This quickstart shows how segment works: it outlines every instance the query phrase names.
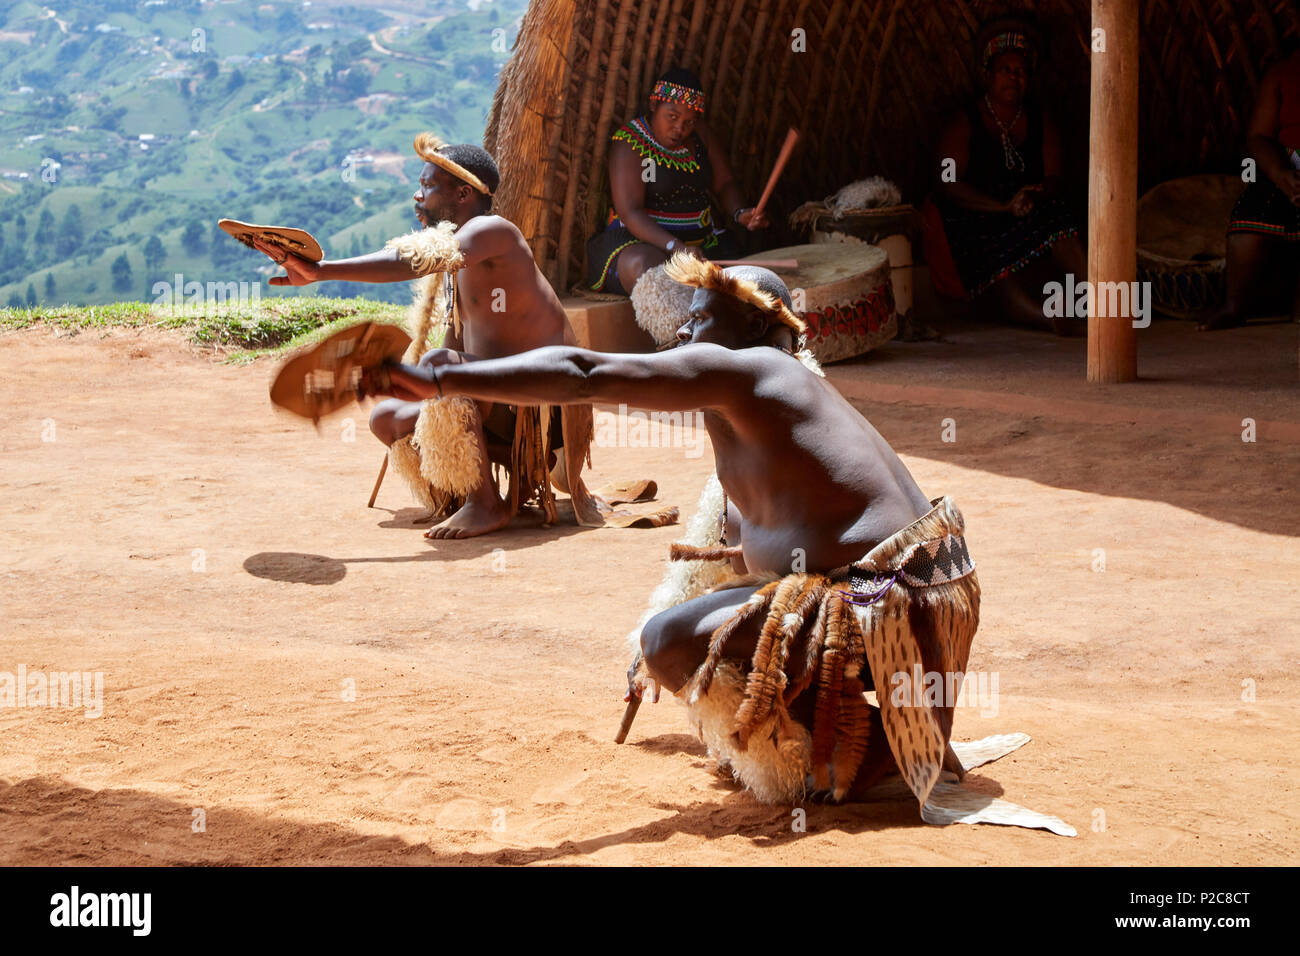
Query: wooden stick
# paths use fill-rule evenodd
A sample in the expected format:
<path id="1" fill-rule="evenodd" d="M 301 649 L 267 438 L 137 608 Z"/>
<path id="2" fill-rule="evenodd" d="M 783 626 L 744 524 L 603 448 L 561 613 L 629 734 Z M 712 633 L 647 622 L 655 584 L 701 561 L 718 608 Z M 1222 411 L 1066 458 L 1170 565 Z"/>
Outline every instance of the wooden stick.
<path id="1" fill-rule="evenodd" d="M 368 503 L 368 508 L 373 508 L 379 491 L 385 476 L 388 463 L 388 456 L 385 454 Z"/>
<path id="2" fill-rule="evenodd" d="M 750 265 L 763 267 L 771 269 L 798 269 L 798 260 L 794 259 L 764 260 L 750 259 L 743 260 L 711 260 L 720 267 Z"/>
<path id="3" fill-rule="evenodd" d="M 775 162 L 763 193 L 757 205 L 754 209 L 752 216 L 756 217 L 762 213 L 771 196 L 776 184 L 788 161 L 799 138 L 799 133 L 796 128 L 792 127 L 788 130 L 786 138 Z"/>
<path id="4" fill-rule="evenodd" d="M 618 744 L 624 743 L 628 734 L 641 702 L 641 697 L 633 695 L 628 702 L 614 742 Z"/>

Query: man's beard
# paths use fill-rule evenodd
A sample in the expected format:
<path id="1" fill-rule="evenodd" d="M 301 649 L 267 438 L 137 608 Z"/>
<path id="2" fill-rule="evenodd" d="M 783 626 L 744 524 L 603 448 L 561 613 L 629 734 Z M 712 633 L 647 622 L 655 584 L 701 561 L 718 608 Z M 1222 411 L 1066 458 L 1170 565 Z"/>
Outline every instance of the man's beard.
<path id="1" fill-rule="evenodd" d="M 450 211 L 443 209 L 431 209 L 421 206 L 416 206 L 415 210 L 417 218 L 427 227 L 435 226 L 440 222 L 451 219 Z"/>

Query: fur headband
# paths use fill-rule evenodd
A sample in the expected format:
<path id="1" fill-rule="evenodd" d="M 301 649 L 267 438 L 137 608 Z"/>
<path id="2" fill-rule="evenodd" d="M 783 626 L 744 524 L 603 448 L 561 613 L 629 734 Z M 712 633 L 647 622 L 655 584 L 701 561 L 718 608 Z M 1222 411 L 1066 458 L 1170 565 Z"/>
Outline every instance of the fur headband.
<path id="1" fill-rule="evenodd" d="M 485 183 L 476 175 L 437 150 L 446 145 L 432 132 L 422 132 L 414 139 L 414 148 L 418 156 L 425 161 L 438 166 L 450 174 L 463 181 L 484 195 L 490 196 L 491 192 Z"/>
<path id="2" fill-rule="evenodd" d="M 807 326 L 781 298 L 759 287 L 757 283 L 736 273 L 741 268 L 725 270 L 712 262 L 695 258 L 683 252 L 677 252 L 665 267 L 666 275 L 675 281 L 695 288 L 711 290 L 749 304 L 791 329 L 797 341 L 806 334 Z"/>

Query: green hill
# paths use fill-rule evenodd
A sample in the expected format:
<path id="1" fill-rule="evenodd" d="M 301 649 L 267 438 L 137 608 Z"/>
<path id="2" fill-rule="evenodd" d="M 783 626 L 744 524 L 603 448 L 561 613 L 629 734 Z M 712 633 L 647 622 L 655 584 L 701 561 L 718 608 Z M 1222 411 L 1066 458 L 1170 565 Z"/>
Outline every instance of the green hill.
<path id="1" fill-rule="evenodd" d="M 0 305 L 96 305 L 122 300 L 152 301 L 160 282 L 258 281 L 273 273 L 265 259 L 214 228 L 221 216 L 304 227 L 317 236 L 331 258 L 371 251 L 389 237 L 417 226 L 410 210 L 420 163 L 409 150 L 414 134 L 429 128 L 450 141 L 481 141 L 498 71 L 509 55 L 527 0 L 385 0 L 381 7 L 362 2 L 263 0 L 64 0 L 55 6 L 22 2 L 0 6 Z M 320 293 L 405 303 L 408 286 L 329 282 Z M 263 285 L 264 297 L 297 293 Z"/>

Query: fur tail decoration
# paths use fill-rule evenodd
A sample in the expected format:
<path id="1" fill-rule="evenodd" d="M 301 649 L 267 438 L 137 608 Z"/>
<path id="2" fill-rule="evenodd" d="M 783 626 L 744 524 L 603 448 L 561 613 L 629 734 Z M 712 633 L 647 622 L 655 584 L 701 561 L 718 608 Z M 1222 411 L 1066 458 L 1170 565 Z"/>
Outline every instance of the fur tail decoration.
<path id="1" fill-rule="evenodd" d="M 544 526 L 552 525 L 559 519 L 551 484 L 547 458 L 551 442 L 550 430 L 551 414 L 548 406 L 522 406 L 517 409 L 509 473 L 508 506 L 512 514 L 531 501 L 536 501 L 543 513 Z"/>
<path id="2" fill-rule="evenodd" d="M 429 347 L 429 339 L 434 327 L 436 315 L 439 324 L 445 326 L 443 318 L 445 314 L 445 286 L 440 277 L 425 276 L 413 281 L 413 299 L 407 313 L 407 331 L 412 337 L 412 342 L 403 358 L 405 364 L 415 364 Z"/>
<path id="3" fill-rule="evenodd" d="M 412 444 L 419 453 L 421 477 L 435 488 L 463 498 L 478 488 L 482 479 L 481 451 L 476 437 L 479 415 L 477 405 L 473 400 L 460 396 L 424 400 L 412 438 Z"/>
<path id="4" fill-rule="evenodd" d="M 716 547 L 712 548 L 696 547 L 679 543 L 675 543 L 670 546 L 670 561 L 729 561 L 742 555 L 742 549 L 738 547 Z"/>

